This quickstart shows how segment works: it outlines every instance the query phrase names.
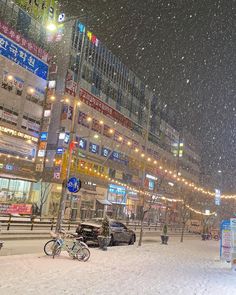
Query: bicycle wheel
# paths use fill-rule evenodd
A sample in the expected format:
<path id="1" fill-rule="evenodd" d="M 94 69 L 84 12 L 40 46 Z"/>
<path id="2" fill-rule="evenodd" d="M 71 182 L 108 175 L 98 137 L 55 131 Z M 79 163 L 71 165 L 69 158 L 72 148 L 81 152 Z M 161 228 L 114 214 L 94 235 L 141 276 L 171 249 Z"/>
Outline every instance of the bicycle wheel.
<path id="1" fill-rule="evenodd" d="M 51 256 L 60 255 L 61 249 L 57 243 L 56 244 L 56 240 L 49 240 L 44 246 L 44 252 L 47 256 Z"/>
<path id="2" fill-rule="evenodd" d="M 78 250 L 76 254 L 77 259 L 80 261 L 86 262 L 90 257 L 90 252 L 88 248 L 87 247 L 83 247 L 79 249 Z"/>
<path id="3" fill-rule="evenodd" d="M 85 243 L 81 241 L 80 240 L 80 245 L 85 248 L 88 248 L 88 245 Z"/>

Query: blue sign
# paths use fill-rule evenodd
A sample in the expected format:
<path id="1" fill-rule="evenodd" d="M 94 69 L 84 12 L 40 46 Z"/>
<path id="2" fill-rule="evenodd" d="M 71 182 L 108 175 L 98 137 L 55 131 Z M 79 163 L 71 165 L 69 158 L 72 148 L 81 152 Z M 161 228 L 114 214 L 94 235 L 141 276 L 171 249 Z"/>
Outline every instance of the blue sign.
<path id="1" fill-rule="evenodd" d="M 111 151 L 110 149 L 106 148 L 102 148 L 101 156 L 102 155 L 104 157 L 108 157 Z"/>
<path id="2" fill-rule="evenodd" d="M 81 182 L 79 178 L 78 180 L 76 177 L 71 177 L 68 181 L 67 183 L 67 187 L 68 191 L 72 193 L 76 193 L 80 190 L 81 186 Z"/>
<path id="3" fill-rule="evenodd" d="M 89 147 L 89 151 L 92 153 L 98 154 L 99 152 L 99 145 L 92 143 L 90 143 Z"/>
<path id="4" fill-rule="evenodd" d="M 65 134 L 64 143 L 67 144 L 68 144 L 70 139 L 70 134 L 68 133 Z"/>
<path id="5" fill-rule="evenodd" d="M 125 165 L 129 164 L 128 163 L 128 162 L 124 157 L 122 154 L 122 153 L 115 151 L 113 151 L 110 156 L 109 158 L 114 161 L 120 162 L 121 163 Z"/>
<path id="6" fill-rule="evenodd" d="M 219 207 L 221 200 L 221 191 L 219 189 L 215 189 L 215 205 L 218 205 Z"/>
<path id="7" fill-rule="evenodd" d="M 231 220 L 222 220 L 221 224 L 220 225 L 220 257 L 222 257 L 222 255 L 223 245 L 224 247 L 226 246 L 222 239 L 224 238 L 224 231 L 229 231 L 231 230 L 230 221 Z"/>
<path id="8" fill-rule="evenodd" d="M 41 132 L 40 139 L 42 141 L 47 141 L 48 133 L 49 132 Z"/>
<path id="9" fill-rule="evenodd" d="M 109 187 L 108 191 L 111 193 L 117 194 L 120 195 L 124 195 L 126 194 L 126 190 L 125 187 L 112 184 L 110 184 Z"/>
<path id="10" fill-rule="evenodd" d="M 43 62 L 15 43 L 1 34 L 0 35 L 0 55 L 1 55 L 10 60 L 15 62 L 17 64 L 41 78 L 45 80 L 47 80 L 48 70 L 48 65 Z"/>
<path id="11" fill-rule="evenodd" d="M 85 31 L 85 27 L 82 23 L 78 22 L 77 25 L 77 30 L 82 33 L 86 32 Z"/>
<path id="12" fill-rule="evenodd" d="M 64 148 L 60 147 L 58 147 L 56 151 L 56 154 L 63 154 L 64 150 Z"/>
<path id="13" fill-rule="evenodd" d="M 87 141 L 86 140 L 82 138 L 79 138 L 77 139 L 78 143 L 78 147 L 81 149 L 86 150 L 87 145 Z"/>

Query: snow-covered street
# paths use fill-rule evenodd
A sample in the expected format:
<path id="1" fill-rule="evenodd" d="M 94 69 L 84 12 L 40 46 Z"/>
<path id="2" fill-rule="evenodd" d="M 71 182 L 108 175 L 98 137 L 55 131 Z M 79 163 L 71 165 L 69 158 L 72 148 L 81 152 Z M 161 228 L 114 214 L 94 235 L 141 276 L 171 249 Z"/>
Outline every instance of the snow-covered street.
<path id="1" fill-rule="evenodd" d="M 86 295 L 93 294 L 186 294 L 190 295 L 195 294 L 235 294 L 236 286 L 236 278 L 230 269 L 230 265 L 219 261 L 219 249 L 218 242 L 212 241 L 202 241 L 196 238 L 192 239 L 186 239 L 182 245 L 177 238 L 172 238 L 167 246 L 156 243 L 145 244 L 141 247 L 133 246 L 110 247 L 106 252 L 92 247 L 90 260 L 84 263 L 73 260 L 65 253 L 60 257 L 53 259 L 42 254 L 35 254 L 0 257 L 1 272 L 0 277 L 0 295 L 36 294 L 41 295 L 66 294 L 73 295 L 82 294 Z"/>

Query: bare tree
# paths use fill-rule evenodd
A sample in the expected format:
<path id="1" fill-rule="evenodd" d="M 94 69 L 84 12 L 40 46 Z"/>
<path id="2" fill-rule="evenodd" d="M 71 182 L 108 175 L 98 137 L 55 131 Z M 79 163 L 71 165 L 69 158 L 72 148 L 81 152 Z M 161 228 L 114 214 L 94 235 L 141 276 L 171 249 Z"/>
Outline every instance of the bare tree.
<path id="1" fill-rule="evenodd" d="M 180 205 L 180 210 L 179 210 L 181 225 L 181 235 L 180 242 L 183 242 L 185 229 L 187 221 L 191 218 L 191 212 L 189 208 L 190 204 L 191 205 L 193 198 L 190 192 L 185 193 L 181 187 L 180 191 L 183 193 L 181 193 L 181 197 L 182 201 Z"/>
<path id="2" fill-rule="evenodd" d="M 39 203 L 39 207 L 40 219 L 42 216 L 43 207 L 47 200 L 50 192 L 51 192 L 52 188 L 52 184 L 47 182 L 43 182 L 41 179 L 40 184 L 40 194 Z"/>
<path id="3" fill-rule="evenodd" d="M 141 246 L 142 244 L 143 231 L 144 219 L 146 215 L 151 209 L 153 204 L 155 203 L 156 199 L 153 195 L 149 195 L 151 196 L 149 198 L 145 198 L 145 195 L 143 195 L 143 205 L 141 215 L 141 220 L 140 233 L 138 246 Z M 160 188 L 164 179 L 164 177 L 162 177 L 159 182 L 158 187 Z"/>
<path id="4" fill-rule="evenodd" d="M 150 196 L 151 197 L 147 200 L 146 201 L 145 196 L 143 196 L 143 201 L 144 203 L 141 214 L 141 222 L 140 233 L 138 246 L 141 246 L 142 245 L 143 229 L 144 219 L 146 215 L 150 210 L 152 206 L 152 205 L 155 201 L 155 199 Z"/>

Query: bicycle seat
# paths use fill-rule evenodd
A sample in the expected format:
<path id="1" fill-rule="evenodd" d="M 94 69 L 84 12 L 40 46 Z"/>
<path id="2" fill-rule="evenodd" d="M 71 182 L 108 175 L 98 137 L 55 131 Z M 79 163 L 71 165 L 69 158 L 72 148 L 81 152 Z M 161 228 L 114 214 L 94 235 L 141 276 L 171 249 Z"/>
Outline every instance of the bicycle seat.
<path id="1" fill-rule="evenodd" d="M 83 241 L 83 237 L 81 235 L 80 237 L 76 237 L 76 240 L 81 241 Z"/>

